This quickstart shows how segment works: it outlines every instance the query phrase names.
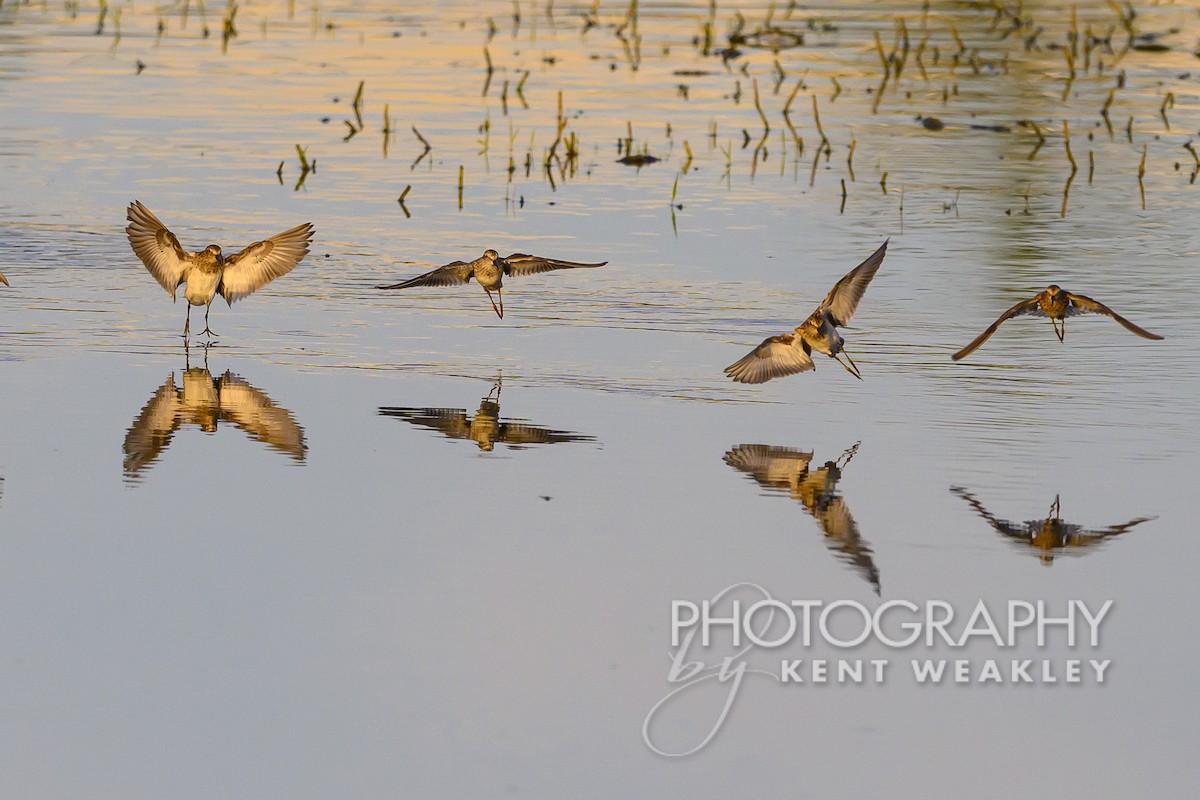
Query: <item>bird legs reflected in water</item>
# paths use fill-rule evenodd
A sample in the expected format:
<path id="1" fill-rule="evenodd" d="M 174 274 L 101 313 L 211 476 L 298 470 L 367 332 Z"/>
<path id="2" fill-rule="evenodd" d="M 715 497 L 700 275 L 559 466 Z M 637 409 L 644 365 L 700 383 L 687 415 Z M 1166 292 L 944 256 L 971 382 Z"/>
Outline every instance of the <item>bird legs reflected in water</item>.
<path id="1" fill-rule="evenodd" d="M 1119 535 L 1141 523 L 1154 519 L 1154 517 L 1139 517 L 1123 524 L 1099 530 L 1084 529 L 1081 525 L 1064 522 L 1061 518 L 1060 497 L 1056 495 L 1046 518 L 1021 522 L 1015 522 L 999 519 L 990 513 L 974 495 L 964 488 L 951 486 L 951 492 L 961 497 L 998 533 L 1019 546 L 1033 548 L 1044 565 L 1050 565 L 1057 554 L 1083 555 L 1090 548 L 1105 540 Z"/>
<path id="2" fill-rule="evenodd" d="M 856 453 L 860 442 L 844 451 L 836 461 L 829 461 L 819 468 L 810 469 L 813 453 L 790 448 L 755 444 L 742 444 L 730 449 L 723 457 L 726 463 L 745 474 L 769 492 L 785 493 L 802 504 L 808 513 L 818 522 L 824 535 L 825 544 L 839 560 L 847 564 L 870 584 L 877 595 L 881 593 L 880 574 L 874 562 L 872 548 L 862 537 L 844 499 L 837 491 L 837 484 L 844 470 Z"/>
<path id="3" fill-rule="evenodd" d="M 197 346 L 203 351 L 203 358 L 204 370 L 208 370 L 208 351 L 217 344 L 213 341 L 200 341 Z M 190 353 L 191 353 L 189 340 L 185 337 L 184 341 L 185 349 L 185 371 L 190 369 Z"/>
<path id="4" fill-rule="evenodd" d="M 500 396 L 502 389 L 502 374 L 498 373 L 491 389 L 485 397 L 484 401 L 493 400 L 493 393 L 494 395 L 494 401 L 498 407 L 500 400 Z"/>

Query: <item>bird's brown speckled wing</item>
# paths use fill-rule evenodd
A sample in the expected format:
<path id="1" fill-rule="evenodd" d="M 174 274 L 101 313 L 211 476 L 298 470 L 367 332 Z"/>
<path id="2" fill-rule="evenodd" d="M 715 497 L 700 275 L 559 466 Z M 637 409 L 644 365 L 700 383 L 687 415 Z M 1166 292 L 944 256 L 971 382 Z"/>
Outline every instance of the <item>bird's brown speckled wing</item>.
<path id="1" fill-rule="evenodd" d="M 190 255 L 182 249 L 176 236 L 142 203 L 134 200 L 127 209 L 128 224 L 126 231 L 132 249 L 155 279 L 174 300 L 177 287 L 182 283 L 184 274 L 190 263 Z"/>
<path id="2" fill-rule="evenodd" d="M 741 444 L 729 450 L 723 458 L 726 464 L 747 474 L 763 487 L 775 490 L 790 491 L 800 483 L 807 471 L 813 456 L 812 452 L 783 447 L 754 444 Z"/>
<path id="3" fill-rule="evenodd" d="M 1103 304 L 1090 298 L 1068 292 L 1067 296 L 1070 302 L 1068 315 L 1072 316 L 1081 313 L 1097 313 L 1107 315 L 1128 330 L 1144 338 L 1161 341 L 1164 337 L 1150 332 L 1133 323 L 1115 312 Z"/>
<path id="4" fill-rule="evenodd" d="M 288 273 L 307 255 L 314 230 L 312 223 L 305 223 L 262 241 L 254 243 L 235 255 L 226 257 L 219 291 L 229 305 L 247 296 L 276 278 Z"/>
<path id="5" fill-rule="evenodd" d="M 1002 323 L 1013 317 L 1025 314 L 1041 314 L 1038 295 L 1035 297 L 1022 301 L 1006 311 L 982 333 L 978 337 L 952 356 L 952 360 L 957 361 L 968 355 L 980 346 L 995 333 Z"/>
<path id="6" fill-rule="evenodd" d="M 396 417 L 418 426 L 436 430 L 452 439 L 470 439 L 471 423 L 468 418 L 466 409 L 435 408 L 381 407 L 377 410 L 380 415 Z"/>
<path id="7" fill-rule="evenodd" d="M 173 435 L 180 426 L 182 408 L 173 373 L 154 394 L 131 425 L 123 443 L 124 460 L 123 467 L 126 479 L 135 479 L 140 471 L 157 459 L 170 442 Z"/>
<path id="8" fill-rule="evenodd" d="M 518 447 L 531 445 L 594 441 L 594 436 L 550 429 L 523 421 L 504 421 L 499 423 L 497 441 L 512 447 Z"/>
<path id="9" fill-rule="evenodd" d="M 882 263 L 890 240 L 886 241 L 869 257 L 839 280 L 819 307 L 827 311 L 835 325 L 841 326 L 846 324 L 852 317 L 867 287 Z"/>
<path id="10" fill-rule="evenodd" d="M 286 454 L 296 461 L 303 462 L 306 454 L 306 446 L 303 428 L 297 423 L 288 410 L 275 404 L 271 398 L 236 374 L 227 371 L 218 381 L 219 403 L 221 418 L 230 422 L 253 438 L 276 450 Z"/>
<path id="11" fill-rule="evenodd" d="M 1155 517 L 1139 517 L 1123 524 L 1117 525 L 1101 530 L 1084 530 L 1072 531 L 1064 540 L 1064 546 L 1073 547 L 1089 547 L 1110 538 L 1117 536 L 1142 523 L 1155 519 Z"/>
<path id="12" fill-rule="evenodd" d="M 410 279 L 394 284 L 377 286 L 376 289 L 402 289 L 415 286 L 443 287 L 460 285 L 468 283 L 473 276 L 473 267 L 471 262 L 455 261 Z"/>
<path id="13" fill-rule="evenodd" d="M 593 263 L 564 261 L 560 260 L 544 258 L 527 254 L 515 253 L 503 259 L 507 265 L 504 271 L 506 275 L 521 276 L 536 274 L 560 269 L 593 268 L 604 266 L 609 262 L 597 262 Z"/>
<path id="14" fill-rule="evenodd" d="M 1024 527 L 1015 523 L 997 518 L 989 512 L 977 498 L 964 487 L 955 486 L 950 488 L 951 492 L 963 498 L 976 512 L 992 526 L 995 531 L 1004 536 L 1011 538 L 1023 539 L 1027 538 L 1027 533 Z"/>
<path id="15" fill-rule="evenodd" d="M 795 374 L 815 369 L 815 365 L 809 354 L 809 348 L 803 339 L 794 334 L 785 334 L 768 338 L 752 351 L 737 362 L 725 368 L 724 372 L 735 381 L 745 383 L 756 384 L 765 382 L 777 377 Z"/>
<path id="16" fill-rule="evenodd" d="M 839 559 L 850 566 L 862 577 L 869 582 L 877 595 L 881 593 L 880 573 L 873 560 L 873 552 L 870 545 L 863 539 L 844 499 L 839 495 L 834 495 L 819 511 L 813 514 L 818 521 L 825 536 L 825 544 L 836 554 Z"/>

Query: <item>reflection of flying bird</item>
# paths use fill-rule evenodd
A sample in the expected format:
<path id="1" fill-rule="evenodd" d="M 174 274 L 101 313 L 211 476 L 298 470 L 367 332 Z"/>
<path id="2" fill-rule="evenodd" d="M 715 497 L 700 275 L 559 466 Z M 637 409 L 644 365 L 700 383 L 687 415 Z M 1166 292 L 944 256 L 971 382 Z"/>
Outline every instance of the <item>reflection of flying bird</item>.
<path id="1" fill-rule="evenodd" d="M 974 340 L 951 357 L 956 361 L 962 359 L 986 342 L 998 329 L 1001 324 L 1015 316 L 1028 315 L 1050 318 L 1056 334 L 1061 342 L 1065 337 L 1065 318 L 1090 313 L 1107 315 L 1128 330 L 1144 338 L 1161 341 L 1162 336 L 1149 332 L 1116 313 L 1102 303 L 1081 295 L 1072 294 L 1056 285 L 1050 285 L 1047 289 L 1007 310 L 981 334 Z"/>
<path id="2" fill-rule="evenodd" d="M 497 444 L 504 444 L 513 449 L 524 449 L 532 445 L 590 441 L 595 441 L 592 436 L 550 429 L 517 420 L 500 418 L 500 385 L 496 384 L 482 401 L 474 417 L 469 417 L 466 409 L 432 408 L 380 407 L 380 415 L 400 418 L 415 425 L 439 431 L 449 438 L 475 441 L 480 450 L 491 452 Z"/>
<path id="3" fill-rule="evenodd" d="M 184 251 L 175 235 L 140 202 L 135 201 L 128 207 L 127 216 L 130 223 L 126 230 L 132 248 L 158 283 L 175 299 L 177 287 L 184 284 L 188 311 L 183 336 L 188 337 L 191 306 L 206 305 L 204 334 L 216 335 L 208 328 L 208 314 L 216 294 L 220 294 L 229 305 L 261 288 L 274 279 L 290 272 L 305 256 L 314 231 L 312 223 L 306 223 L 249 246 L 235 255 L 223 256 L 221 247 L 213 244 L 196 253 Z"/>
<path id="4" fill-rule="evenodd" d="M 972 494 L 962 487 L 951 487 L 951 491 L 962 498 L 1000 534 L 1018 544 L 1034 548 L 1044 564 L 1049 565 L 1056 555 L 1066 553 L 1077 554 L 1107 539 L 1121 534 L 1133 527 L 1154 518 L 1142 517 L 1102 530 L 1086 530 L 1082 526 L 1063 522 L 1060 516 L 1060 503 L 1057 495 L 1046 518 L 1016 523 L 995 518 Z"/>
<path id="5" fill-rule="evenodd" d="M 883 261 L 888 244 L 887 240 L 874 253 L 840 280 L 812 314 L 792 333 L 770 337 L 748 354 L 723 371 L 735 381 L 754 384 L 765 382 L 773 378 L 800 373 L 816 369 L 810 353 L 815 350 L 835 359 L 850 373 L 861 380 L 861 374 L 844 347 L 844 340 L 837 330 L 837 326 L 845 326 L 852 317 L 867 287 Z M 839 354 L 845 354 L 848 363 L 840 361 Z"/>
<path id="6" fill-rule="evenodd" d="M 842 496 L 836 493 L 836 486 L 843 470 L 859 447 L 857 443 L 843 453 L 837 462 L 830 461 L 818 469 L 810 470 L 813 453 L 790 448 L 753 444 L 742 444 L 725 453 L 724 461 L 732 467 L 746 473 L 761 486 L 772 491 L 786 492 L 801 503 L 820 525 L 824 533 L 826 545 L 870 583 L 876 594 L 880 594 L 880 579 L 869 544 L 863 540 Z"/>
<path id="7" fill-rule="evenodd" d="M 607 262 L 587 263 L 556 260 L 518 253 L 502 258 L 495 249 L 487 249 L 481 257 L 470 262 L 456 261 L 397 284 L 378 286 L 379 289 L 401 289 L 417 286 L 445 287 L 466 284 L 474 277 L 486 292 L 498 317 L 503 318 L 502 280 L 506 276 L 524 276 L 562 269 L 593 268 L 604 266 Z M 498 307 L 491 294 L 494 288 L 500 301 Z"/>
<path id="8" fill-rule="evenodd" d="M 124 443 L 124 471 L 127 478 L 136 478 L 140 472 L 158 458 L 167 447 L 176 431 L 184 425 L 195 425 L 205 432 L 215 432 L 219 422 L 231 423 L 255 439 L 299 462 L 304 462 L 306 451 L 303 429 L 296 423 L 289 411 L 276 405 L 267 395 L 230 371 L 215 380 L 207 369 L 191 368 L 184 371 L 182 390 L 176 386 L 174 372 L 155 393 L 128 430 Z"/>

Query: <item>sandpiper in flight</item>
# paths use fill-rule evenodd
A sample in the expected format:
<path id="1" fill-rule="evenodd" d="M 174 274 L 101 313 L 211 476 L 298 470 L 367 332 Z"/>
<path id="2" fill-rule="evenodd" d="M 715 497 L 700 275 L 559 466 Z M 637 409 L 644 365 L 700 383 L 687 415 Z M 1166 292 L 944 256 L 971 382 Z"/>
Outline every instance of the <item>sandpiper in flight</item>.
<path id="1" fill-rule="evenodd" d="M 805 372 L 816 368 L 810 353 L 815 350 L 835 359 L 850 373 L 861 380 L 860 372 L 844 348 L 844 339 L 835 328 L 846 324 L 851 318 L 868 285 L 884 259 L 888 243 L 886 240 L 875 252 L 841 279 L 817 308 L 793 333 L 770 337 L 748 354 L 724 370 L 735 381 L 754 384 L 766 382 L 772 378 Z M 849 363 L 841 361 L 839 354 L 845 355 Z"/>
<path id="2" fill-rule="evenodd" d="M 188 309 L 183 336 L 187 337 L 190 327 L 190 307 L 206 305 L 204 334 L 215 335 L 208 326 L 208 317 L 212 302 L 218 292 L 231 305 L 293 269 L 306 256 L 314 231 L 312 224 L 306 223 L 250 245 L 235 255 L 223 257 L 221 248 L 214 244 L 196 252 L 184 251 L 175 235 L 140 202 L 134 201 L 127 209 L 129 225 L 126 230 L 132 248 L 154 278 L 175 300 L 177 287 L 186 283 L 185 293 Z"/>
<path id="3" fill-rule="evenodd" d="M 977 349 L 993 335 L 1002 323 L 1016 316 L 1027 315 L 1049 317 L 1060 342 L 1065 339 L 1065 318 L 1081 314 L 1094 313 L 1107 315 L 1131 332 L 1150 340 L 1162 340 L 1162 336 L 1149 332 L 1121 316 L 1103 304 L 1084 296 L 1074 294 L 1051 284 L 1046 290 L 1027 300 L 1022 301 L 1006 311 L 973 341 L 952 356 L 952 360 L 958 361 Z"/>
<path id="4" fill-rule="evenodd" d="M 487 249 L 481 257 L 470 262 L 456 261 L 397 284 L 378 286 L 377 289 L 402 289 L 414 286 L 430 286 L 439 287 L 466 284 L 474 277 L 487 293 L 495 313 L 503 319 L 502 281 L 505 276 L 524 276 L 562 269 L 594 268 L 603 266 L 609 262 L 588 263 L 564 261 L 517 253 L 502 259 L 495 249 Z M 499 298 L 499 306 L 492 297 L 493 288 Z"/>

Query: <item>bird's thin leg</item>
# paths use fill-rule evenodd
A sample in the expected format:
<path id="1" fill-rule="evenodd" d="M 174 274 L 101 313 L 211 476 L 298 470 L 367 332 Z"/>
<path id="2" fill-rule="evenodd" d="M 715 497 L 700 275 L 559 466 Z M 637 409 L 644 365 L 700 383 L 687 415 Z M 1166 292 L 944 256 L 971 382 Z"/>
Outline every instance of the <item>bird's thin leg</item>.
<path id="1" fill-rule="evenodd" d="M 218 335 L 210 329 L 208 322 L 209 313 L 211 309 L 211 304 L 206 306 L 205 319 L 205 327 L 203 331 L 202 330 L 202 335 L 205 334 L 216 337 Z"/>
<path id="2" fill-rule="evenodd" d="M 856 365 L 853 360 L 846 351 L 843 346 L 840 351 L 842 355 L 845 355 L 850 364 L 848 365 L 835 355 L 835 359 L 851 374 L 860 380 L 862 380 L 861 375 Z"/>
<path id="3" fill-rule="evenodd" d="M 1065 318 L 1061 320 L 1056 320 L 1052 318 L 1052 324 L 1056 334 L 1060 341 L 1060 342 L 1064 341 L 1065 335 Z"/>
<path id="4" fill-rule="evenodd" d="M 846 450 L 839 459 L 837 463 L 839 470 L 845 468 L 856 453 L 861 442 L 859 442 Z M 846 459 L 843 462 L 842 459 Z"/>
<path id="5" fill-rule="evenodd" d="M 185 340 L 185 346 L 187 341 L 190 328 L 190 311 L 191 305 L 189 302 L 187 306 L 187 311 L 185 321 L 185 327 L 183 333 L 183 337 Z"/>
<path id="6" fill-rule="evenodd" d="M 485 292 L 486 292 L 492 305 L 493 309 L 499 318 L 503 319 L 503 313 L 501 308 L 497 307 L 496 303 L 492 296 L 490 289 L 485 288 Z"/>
<path id="7" fill-rule="evenodd" d="M 500 318 L 503 318 L 504 307 L 502 293 L 502 289 L 498 287 L 497 293 L 499 300 L 499 314 Z"/>

